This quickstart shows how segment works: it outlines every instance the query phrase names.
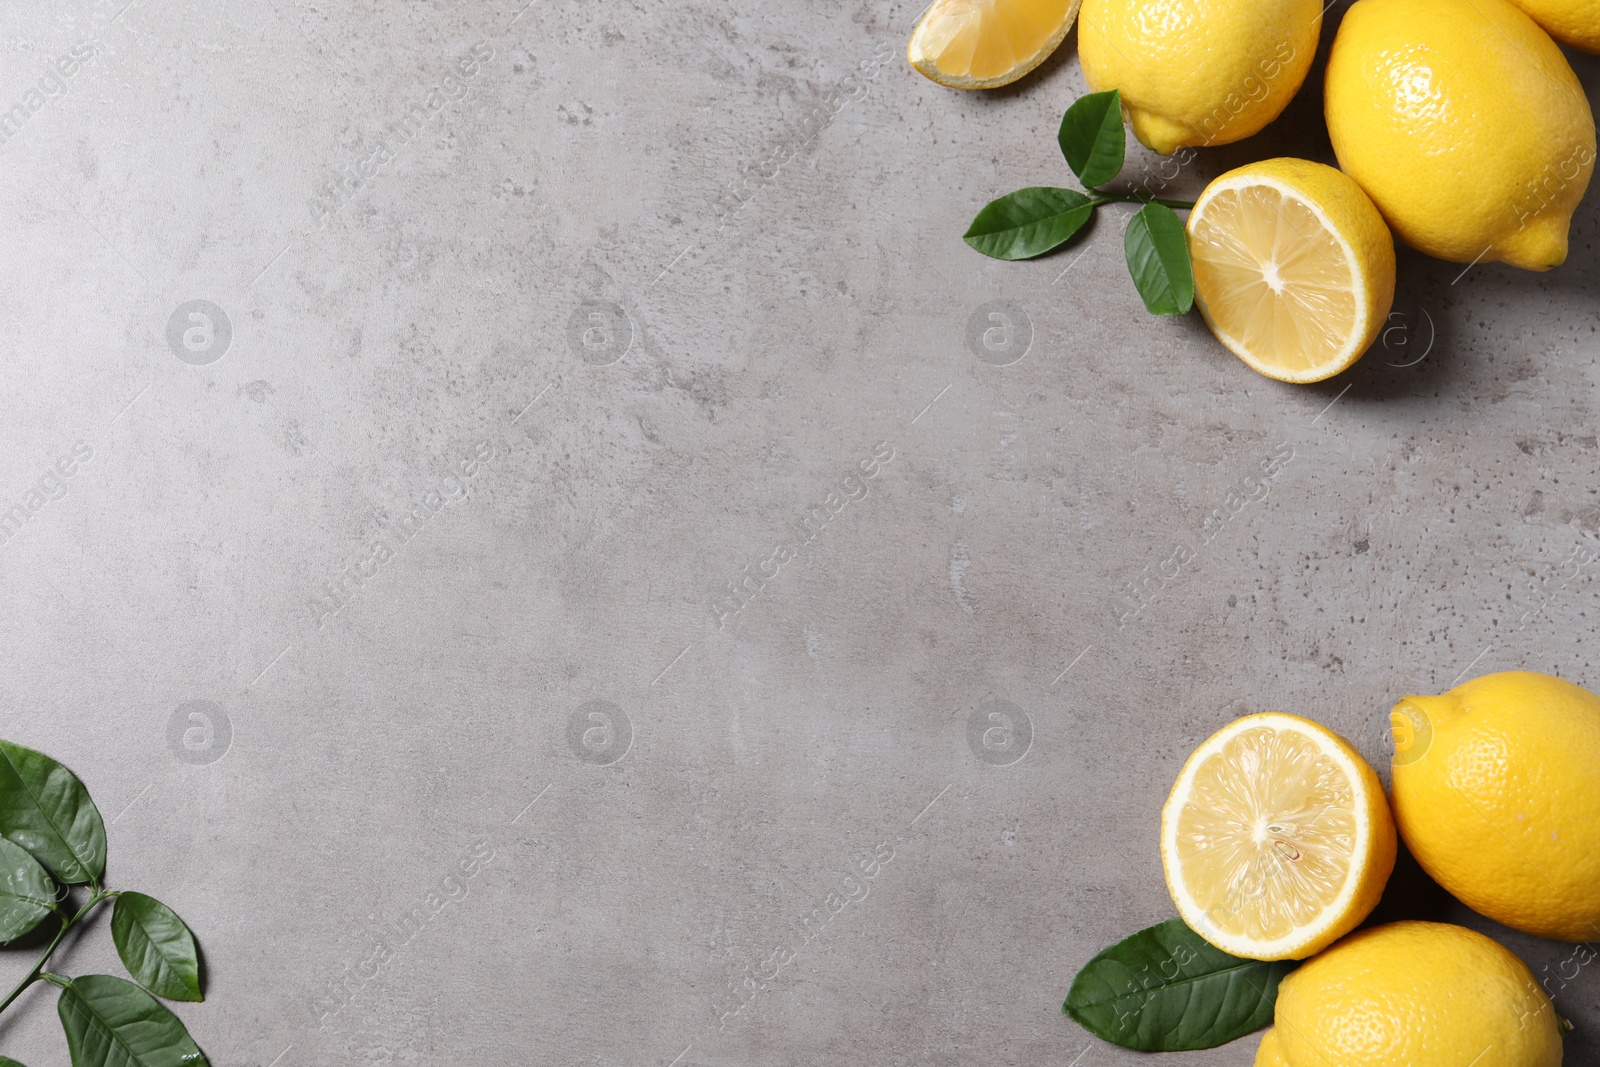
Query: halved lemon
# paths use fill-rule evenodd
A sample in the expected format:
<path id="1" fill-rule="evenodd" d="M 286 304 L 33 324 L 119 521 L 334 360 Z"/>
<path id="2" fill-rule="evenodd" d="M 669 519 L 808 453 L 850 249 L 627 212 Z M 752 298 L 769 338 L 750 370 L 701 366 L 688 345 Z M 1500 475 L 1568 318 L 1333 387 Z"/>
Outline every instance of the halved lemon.
<path id="1" fill-rule="evenodd" d="M 1304 160 L 1280 158 L 1252 164 L 1224 174 L 1205 189 L 1188 219 L 1187 232 L 1193 267 L 1196 304 L 1218 340 L 1256 371 L 1283 382 L 1306 383 L 1327 379 L 1353 365 L 1381 333 L 1392 307 L 1395 281 L 1395 255 L 1392 235 L 1375 206 L 1354 180 L 1334 168 Z"/>
<path id="2" fill-rule="evenodd" d="M 1231 955 L 1262 960 L 1300 959 L 1314 954 L 1357 926 L 1375 908 L 1394 865 L 1397 835 L 1383 788 L 1374 771 L 1346 741 L 1319 724 L 1290 714 L 1269 711 L 1240 718 L 1210 737 L 1186 762 L 1162 811 L 1161 853 L 1169 890 L 1184 921 L 1204 939 Z"/>
<path id="3" fill-rule="evenodd" d="M 1016 81 L 1040 65 L 1060 45 L 1077 16 L 1081 0 L 934 0 L 914 29 L 908 47 L 908 60 L 917 71 L 943 86 L 964 89 L 995 88 Z"/>

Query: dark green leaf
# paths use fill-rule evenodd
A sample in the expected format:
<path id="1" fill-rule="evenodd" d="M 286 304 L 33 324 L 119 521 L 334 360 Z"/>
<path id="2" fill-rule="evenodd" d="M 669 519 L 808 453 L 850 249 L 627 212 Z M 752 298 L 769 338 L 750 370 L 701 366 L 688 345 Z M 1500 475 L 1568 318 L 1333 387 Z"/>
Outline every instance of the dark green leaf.
<path id="1" fill-rule="evenodd" d="M 1140 1051 L 1178 1051 L 1211 1048 L 1236 1039 L 1262 1027 L 1272 1019 L 1279 981 L 1297 965 L 1295 961 L 1263 962 L 1236 958 L 1208 944 L 1177 918 L 1146 929 L 1106 949 L 1084 966 L 1073 982 L 1063 1010 L 1099 1038 Z"/>
<path id="2" fill-rule="evenodd" d="M 20 1062 L 5 1056 L 0 1056 L 0 1067 L 25 1067 Z"/>
<path id="3" fill-rule="evenodd" d="M 1122 168 L 1125 156 L 1126 137 L 1123 125 L 1119 90 L 1112 90 L 1082 96 L 1068 108 L 1063 117 L 1057 140 L 1070 167 L 1084 185 L 1091 188 L 1101 185 L 1116 177 Z"/>
<path id="4" fill-rule="evenodd" d="M 0 942 L 8 942 L 32 930 L 51 913 L 56 899 L 55 884 L 42 866 L 24 848 L 0 837 Z"/>
<path id="5" fill-rule="evenodd" d="M 58 1013 L 67 1035 L 72 1067 L 204 1067 L 208 1063 L 179 1019 L 144 990 L 122 979 L 106 975 L 87 975 L 67 982 L 58 1001 Z"/>
<path id="6" fill-rule="evenodd" d="M 0 740 L 0 834 L 27 850 L 59 879 L 69 885 L 99 880 L 104 871 L 106 843 L 102 818 L 81 781 L 66 768 L 46 755 Z"/>
<path id="7" fill-rule="evenodd" d="M 120 958 L 133 977 L 153 993 L 173 1000 L 202 1001 L 197 953 L 193 936 L 180 918 L 168 907 L 151 897 L 135 892 L 123 892 L 116 899 L 111 924 L 113 938 Z"/>
<path id="8" fill-rule="evenodd" d="M 1171 208 L 1149 202 L 1130 220 L 1125 237 L 1125 252 L 1130 273 L 1148 311 L 1160 315 L 1186 314 L 1193 305 L 1193 277 L 1183 224 Z"/>
<path id="9" fill-rule="evenodd" d="M 1086 196 L 1073 190 L 1045 187 L 1028 187 L 993 201 L 980 211 L 963 237 L 971 247 L 990 257 L 1005 260 L 1027 259 L 1044 253 L 1062 244 L 1083 226 L 1094 210 Z"/>

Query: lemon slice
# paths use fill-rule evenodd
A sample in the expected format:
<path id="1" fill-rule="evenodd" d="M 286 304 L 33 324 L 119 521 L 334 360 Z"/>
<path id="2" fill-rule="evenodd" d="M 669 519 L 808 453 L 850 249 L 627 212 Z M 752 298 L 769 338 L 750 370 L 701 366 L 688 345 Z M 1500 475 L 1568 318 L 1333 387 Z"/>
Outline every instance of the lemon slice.
<path id="1" fill-rule="evenodd" d="M 934 0 L 914 29 L 908 47 L 908 60 L 917 71 L 943 86 L 964 89 L 988 89 L 1011 84 L 1037 67 L 1058 47 L 1076 18 L 1081 0 Z"/>
<path id="2" fill-rule="evenodd" d="M 1294 715 L 1272 712 L 1243 717 L 1214 734 L 1186 762 L 1162 812 L 1161 853 L 1169 889 L 1183 920 L 1204 939 L 1231 955 L 1262 960 L 1306 958 L 1355 928 L 1375 908 L 1395 861 L 1396 833 L 1382 786 L 1371 767 L 1346 742 L 1322 726 Z"/>
<path id="3" fill-rule="evenodd" d="M 1186 224 L 1198 307 L 1217 339 L 1256 371 L 1283 382 L 1306 383 L 1327 379 L 1354 364 L 1382 331 L 1392 305 L 1395 280 L 1395 256 L 1392 236 L 1375 206 L 1353 179 L 1335 169 L 1309 161 L 1283 158 L 1252 164 L 1224 174 L 1206 187 Z"/>

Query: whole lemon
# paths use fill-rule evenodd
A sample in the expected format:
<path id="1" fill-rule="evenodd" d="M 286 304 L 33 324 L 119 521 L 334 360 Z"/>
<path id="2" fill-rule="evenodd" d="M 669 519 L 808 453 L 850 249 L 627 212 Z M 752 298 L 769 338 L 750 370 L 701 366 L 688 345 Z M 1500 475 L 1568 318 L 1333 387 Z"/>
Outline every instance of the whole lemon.
<path id="1" fill-rule="evenodd" d="M 1506 0 L 1358 0 L 1344 16 L 1331 50 L 1326 74 L 1325 113 L 1338 164 L 1366 190 L 1398 237 L 1428 255 L 1457 262 L 1498 261 L 1537 271 L 1556 266 L 1567 257 L 1569 219 L 1588 185 L 1595 159 L 1595 132 L 1590 106 L 1579 82 L 1557 45 L 1522 11 Z"/>
<path id="2" fill-rule="evenodd" d="M 1549 998 L 1520 958 L 1488 937 L 1460 926 L 1407 920 L 1354 932 L 1297 969 L 1281 982 L 1275 1009 L 1275 1026 L 1264 1038 L 1255 1063 L 1305 1067 L 1559 1067 L 1563 1057 L 1560 1026 Z"/>
<path id="3" fill-rule="evenodd" d="M 1270 1028 L 1263 1033 L 1255 1061 L 1255 1067 L 1291 1067 L 1286 1060 L 1275 1028 Z"/>
<path id="4" fill-rule="evenodd" d="M 1557 41 L 1585 52 L 1600 53 L 1600 0 L 1515 0 L 1518 6 L 1529 15 Z"/>
<path id="5" fill-rule="evenodd" d="M 1078 53 L 1086 82 L 1093 91 L 1119 90 L 1128 120 L 1139 141 L 1163 155 L 1184 147 L 1228 144 L 1252 135 L 1277 117 L 1299 89 L 1312 62 L 1320 33 L 1322 4 L 1315 0 L 1084 0 L 1079 15 Z"/>
<path id="6" fill-rule="evenodd" d="M 1428 875 L 1469 907 L 1509 927 L 1548 938 L 1583 942 L 1600 937 L 1600 697 L 1568 681 L 1538 673 L 1519 671 L 1480 676 L 1440 696 L 1407 696 L 1391 712 L 1396 748 L 1392 769 L 1391 806 L 1402 837 Z"/>

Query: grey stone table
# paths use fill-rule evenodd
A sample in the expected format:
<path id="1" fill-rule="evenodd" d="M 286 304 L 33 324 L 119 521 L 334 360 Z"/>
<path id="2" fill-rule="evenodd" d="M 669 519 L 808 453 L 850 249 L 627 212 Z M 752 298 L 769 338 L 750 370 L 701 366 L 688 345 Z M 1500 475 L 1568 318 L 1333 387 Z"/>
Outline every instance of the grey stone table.
<path id="1" fill-rule="evenodd" d="M 1093 1040 L 1058 1011 L 1075 969 L 1108 942 L 1172 914 L 1156 851 L 1158 809 L 1184 755 L 1235 715 L 1284 708 L 1330 723 L 1386 768 L 1388 705 L 1478 672 L 1526 666 L 1598 685 L 1596 613 L 1596 196 L 1577 213 L 1569 264 L 1548 276 L 1401 255 L 1400 312 L 1381 346 L 1341 379 L 1300 389 L 1256 377 L 1198 322 L 1145 316 L 1122 266 L 1117 208 L 1066 253 L 1017 266 L 985 261 L 959 239 L 979 205 L 1020 185 L 1070 183 L 1052 137 L 1062 109 L 1082 88 L 1074 41 L 1019 87 L 982 96 L 939 89 L 903 63 L 917 4 L 576 3 L 268 4 L 69 0 L 2 12 L 0 339 L 4 347 L 3 737 L 54 753 L 88 782 L 109 823 L 112 881 L 168 900 L 200 934 L 209 999 L 180 1013 L 215 1064 L 778 1065 L 1135 1064 L 1146 1058 Z M 1177 167 L 1136 151 L 1131 170 L 1191 196 L 1224 169 L 1271 154 L 1330 158 L 1320 119 L 1320 62 L 1300 99 L 1265 134 Z M 1600 975 L 1563 946 L 1496 931 L 1530 962 L 1577 1025 L 1568 1062 L 1600 1057 Z M 67 1062 L 49 989 L 34 988 L 0 1022 L 0 1050 L 36 1067 Z M 1383 913 L 1474 919 L 1404 864 Z M 70 974 L 115 967 L 103 928 L 62 955 Z M 1171 1062 L 1249 1064 L 1255 1040 Z M 1593 93 L 1600 63 L 1574 59 Z"/>

